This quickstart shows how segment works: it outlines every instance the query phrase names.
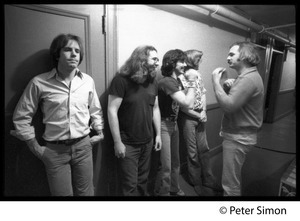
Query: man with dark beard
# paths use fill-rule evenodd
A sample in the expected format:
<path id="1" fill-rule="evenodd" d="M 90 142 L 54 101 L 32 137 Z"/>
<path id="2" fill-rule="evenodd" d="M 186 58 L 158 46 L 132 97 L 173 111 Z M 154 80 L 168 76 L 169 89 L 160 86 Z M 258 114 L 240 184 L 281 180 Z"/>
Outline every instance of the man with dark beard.
<path id="1" fill-rule="evenodd" d="M 120 195 L 125 196 L 147 196 L 147 184 L 150 165 L 151 152 L 153 147 L 157 151 L 161 149 L 161 118 L 158 103 L 158 88 L 155 78 L 159 60 L 157 56 L 157 50 L 152 46 L 139 46 L 135 49 L 130 57 L 120 69 L 118 74 L 114 78 L 111 83 L 109 90 L 108 105 L 108 120 L 114 143 L 115 156 L 118 158 L 118 163 L 120 179 Z M 155 131 L 155 139 L 153 144 L 153 124 Z"/>

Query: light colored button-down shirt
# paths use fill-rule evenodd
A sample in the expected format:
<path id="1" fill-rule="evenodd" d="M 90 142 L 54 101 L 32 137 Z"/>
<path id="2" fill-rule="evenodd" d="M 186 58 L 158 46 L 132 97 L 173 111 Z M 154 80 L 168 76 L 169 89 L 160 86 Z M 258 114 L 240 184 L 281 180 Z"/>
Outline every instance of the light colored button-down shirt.
<path id="1" fill-rule="evenodd" d="M 32 118 L 36 112 L 40 103 L 43 114 L 43 122 L 45 125 L 45 131 L 43 135 L 43 138 L 48 141 L 71 139 L 77 138 L 90 134 L 90 127 L 98 131 L 104 128 L 103 114 L 102 110 L 95 87 L 94 80 L 88 75 L 81 72 L 77 69 L 77 73 L 69 85 L 59 77 L 55 68 L 49 72 L 41 74 L 35 77 L 30 81 L 17 105 L 13 116 L 13 120 L 15 128 L 14 135 L 22 140 L 28 140 L 35 137 L 35 133 L 34 128 L 31 124 Z M 91 119 L 91 125 L 88 124 Z"/>

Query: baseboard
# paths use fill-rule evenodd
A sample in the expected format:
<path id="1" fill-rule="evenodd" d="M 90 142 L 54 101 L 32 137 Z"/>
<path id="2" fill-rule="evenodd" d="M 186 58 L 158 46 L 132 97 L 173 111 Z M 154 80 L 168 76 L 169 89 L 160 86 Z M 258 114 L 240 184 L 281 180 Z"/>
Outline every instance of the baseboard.
<path id="1" fill-rule="evenodd" d="M 289 111 L 288 111 L 275 117 L 274 121 L 272 122 L 274 122 L 289 115 L 293 113 L 294 111 L 295 113 L 295 110 L 291 110 Z"/>
<path id="2" fill-rule="evenodd" d="M 210 149 L 209 153 L 208 153 L 210 157 L 212 157 L 222 152 L 223 151 L 222 146 L 222 144 L 221 144 L 217 146 L 211 149 Z"/>

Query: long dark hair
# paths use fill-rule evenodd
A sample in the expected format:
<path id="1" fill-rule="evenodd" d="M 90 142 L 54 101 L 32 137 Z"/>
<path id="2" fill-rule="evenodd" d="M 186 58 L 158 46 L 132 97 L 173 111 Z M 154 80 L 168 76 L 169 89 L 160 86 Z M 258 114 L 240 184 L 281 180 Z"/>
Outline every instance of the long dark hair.
<path id="1" fill-rule="evenodd" d="M 146 75 L 151 78 L 155 76 L 149 76 L 149 71 L 147 67 L 146 66 L 150 51 L 158 51 L 152 46 L 148 45 L 144 45 L 138 47 L 133 51 L 131 55 L 120 69 L 119 72 L 121 75 L 129 77 L 132 80 L 137 83 L 143 83 L 144 80 Z"/>
<path id="2" fill-rule="evenodd" d="M 161 68 L 161 72 L 163 76 L 171 76 L 176 66 L 176 63 L 179 61 L 183 61 L 183 63 L 186 59 L 186 55 L 185 54 L 182 50 L 178 49 L 172 49 L 174 50 L 170 50 L 164 55 Z"/>

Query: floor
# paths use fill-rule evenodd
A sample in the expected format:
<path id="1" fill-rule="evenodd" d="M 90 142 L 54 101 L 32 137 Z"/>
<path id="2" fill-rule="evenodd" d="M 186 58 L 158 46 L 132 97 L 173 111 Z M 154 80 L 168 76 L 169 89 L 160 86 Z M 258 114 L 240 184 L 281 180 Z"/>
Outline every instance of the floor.
<path id="1" fill-rule="evenodd" d="M 295 112 L 271 124 L 263 124 L 262 128 L 258 135 L 258 143 L 251 153 L 248 155 L 244 165 L 242 174 L 243 184 L 242 192 L 243 196 L 257 197 L 274 196 L 278 196 L 280 180 L 284 172 L 296 156 L 296 117 Z M 180 177 L 180 184 L 182 189 L 190 200 L 196 197 L 201 200 L 201 196 L 198 197 L 192 186 L 187 183 L 183 173 Z M 211 161 L 214 173 L 220 182 L 221 179 L 222 157 L 222 151 L 217 155 L 213 156 Z M 220 194 L 215 196 L 220 197 Z"/>

